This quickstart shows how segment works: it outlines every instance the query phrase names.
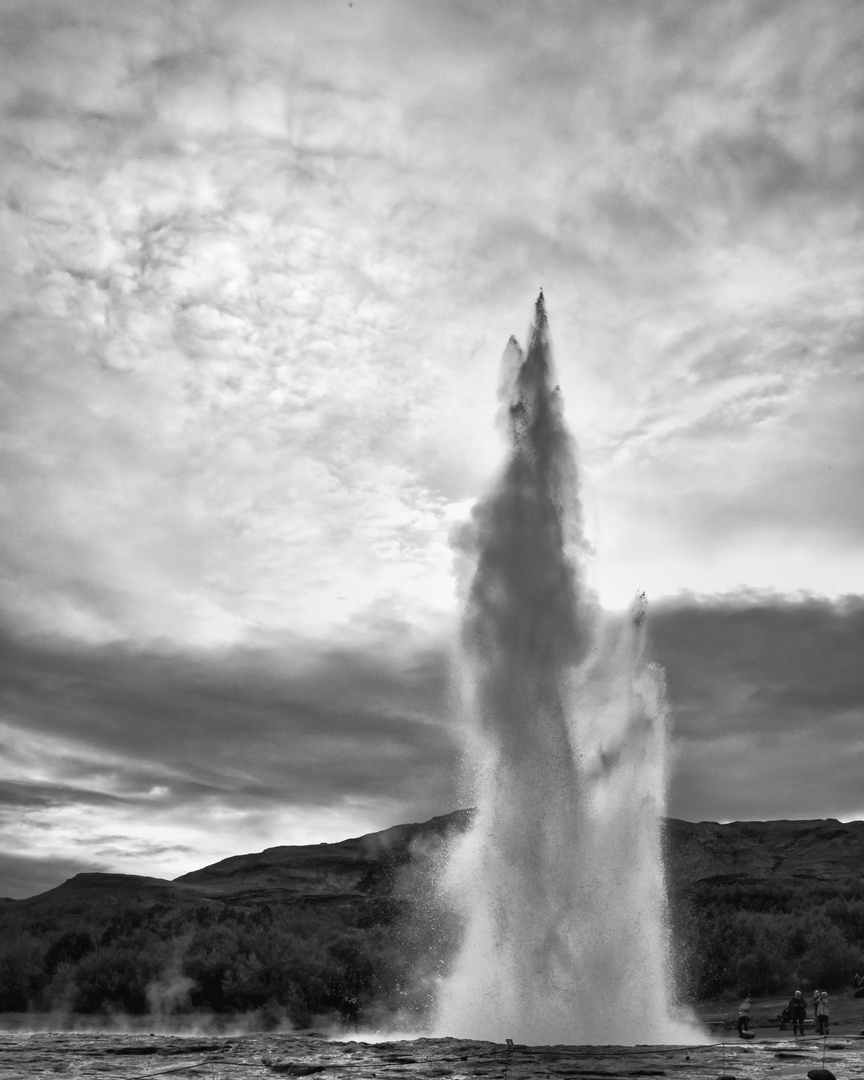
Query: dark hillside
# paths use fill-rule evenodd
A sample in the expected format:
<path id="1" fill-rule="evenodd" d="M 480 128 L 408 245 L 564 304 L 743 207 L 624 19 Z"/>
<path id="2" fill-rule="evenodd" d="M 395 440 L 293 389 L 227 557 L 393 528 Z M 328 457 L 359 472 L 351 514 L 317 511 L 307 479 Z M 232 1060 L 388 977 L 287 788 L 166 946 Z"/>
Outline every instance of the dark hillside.
<path id="1" fill-rule="evenodd" d="M 693 881 L 719 877 L 733 877 L 847 882 L 851 880 L 864 880 L 864 821 L 844 823 L 834 820 L 742 822 L 719 824 L 708 822 L 695 823 L 670 819 L 667 823 L 667 855 L 669 876 L 676 881 Z"/>
<path id="2" fill-rule="evenodd" d="M 243 897 L 262 896 L 273 890 L 305 902 L 332 900 L 361 900 L 390 890 L 392 873 L 413 857 L 423 859 L 438 851 L 447 836 L 466 827 L 470 816 L 469 811 L 458 811 L 423 823 L 395 826 L 383 831 L 336 843 L 301 846 L 285 846 L 270 848 L 258 853 L 234 856 L 177 878 L 175 884 L 190 887 L 202 895 L 217 897 Z"/>

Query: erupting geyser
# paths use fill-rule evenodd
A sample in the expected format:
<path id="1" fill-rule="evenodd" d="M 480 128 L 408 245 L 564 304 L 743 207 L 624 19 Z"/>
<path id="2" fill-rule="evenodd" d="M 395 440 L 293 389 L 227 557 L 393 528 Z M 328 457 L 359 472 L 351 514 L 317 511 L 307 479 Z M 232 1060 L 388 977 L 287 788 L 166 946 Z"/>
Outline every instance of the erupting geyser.
<path id="1" fill-rule="evenodd" d="M 634 1043 L 692 1041 L 695 1032 L 670 1019 L 667 930 L 660 830 L 664 810 L 665 714 L 662 672 L 643 658 L 645 611 L 640 597 L 621 630 L 605 630 L 584 579 L 585 545 L 574 456 L 557 387 L 553 384 L 543 293 L 538 298 L 527 357 L 512 337 L 505 356 L 505 408 L 510 434 L 510 453 L 496 487 L 476 506 L 467 543 L 477 563 L 466 599 L 462 633 L 464 696 L 470 725 L 476 813 L 472 828 L 451 852 L 443 888 L 464 919 L 464 938 L 452 971 L 439 988 L 437 1034 L 535 1043 Z"/>

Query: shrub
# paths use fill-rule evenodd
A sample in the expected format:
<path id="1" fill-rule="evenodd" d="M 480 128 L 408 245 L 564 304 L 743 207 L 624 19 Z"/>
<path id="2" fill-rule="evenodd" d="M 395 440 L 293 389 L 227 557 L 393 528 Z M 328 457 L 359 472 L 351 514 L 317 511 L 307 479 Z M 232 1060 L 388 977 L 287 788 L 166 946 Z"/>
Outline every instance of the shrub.
<path id="1" fill-rule="evenodd" d="M 142 1014 L 148 1011 L 147 987 L 159 970 L 158 959 L 144 951 L 112 945 L 90 954 L 80 961 L 75 972 L 73 1009 L 80 1012 L 88 1013 L 118 1009 L 134 1014 Z"/>
<path id="2" fill-rule="evenodd" d="M 43 947 L 37 940 L 29 935 L 24 934 L 10 940 L 0 954 L 0 1011 L 26 1011 L 45 983 Z"/>
<path id="3" fill-rule="evenodd" d="M 813 985 L 826 990 L 843 988 L 850 983 L 852 973 L 861 970 L 862 962 L 862 949 L 850 943 L 844 936 L 837 926 L 824 919 L 816 922 L 810 935 L 809 948 L 802 962 L 802 975 L 811 981 Z"/>

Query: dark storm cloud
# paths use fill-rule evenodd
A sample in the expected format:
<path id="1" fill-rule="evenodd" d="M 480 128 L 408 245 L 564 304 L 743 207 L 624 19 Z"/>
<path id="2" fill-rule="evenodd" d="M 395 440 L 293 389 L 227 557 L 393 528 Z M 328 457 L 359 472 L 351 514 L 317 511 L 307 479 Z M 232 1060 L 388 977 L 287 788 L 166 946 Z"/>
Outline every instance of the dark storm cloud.
<path id="1" fill-rule="evenodd" d="M 301 656 L 300 646 L 191 653 L 118 647 L 76 648 L 45 640 L 17 640 L 7 634 L 0 641 L 6 757 L 15 762 L 33 737 L 52 747 L 50 775 L 0 786 L 0 819 L 26 816 L 33 835 L 51 836 L 50 811 L 73 816 L 90 807 L 95 813 L 175 814 L 222 809 L 269 813 L 278 807 L 325 808 L 350 799 L 381 798 L 389 816 L 381 825 L 430 816 L 454 805 L 457 735 L 450 725 L 446 656 L 432 648 L 408 661 L 382 651 L 338 650 Z M 723 601 L 693 600 L 655 605 L 650 617 L 652 652 L 666 672 L 672 719 L 671 815 L 698 819 L 862 816 L 860 775 L 864 752 L 864 599 L 793 601 L 751 594 Z M 192 846 L 138 838 L 131 847 L 127 833 L 89 830 L 67 843 L 66 852 L 30 860 L 20 852 L 2 855 L 0 895 L 29 895 L 85 868 L 147 872 L 145 859 L 193 868 L 204 861 Z"/>
<path id="2" fill-rule="evenodd" d="M 673 743 L 677 755 L 672 774 L 671 814 L 702 819 L 864 817 L 864 790 L 860 784 L 864 760 L 864 596 L 850 596 L 834 602 L 816 598 L 789 600 L 756 594 L 722 600 L 663 603 L 651 611 L 651 633 L 654 655 L 665 669 L 673 721 Z"/>
<path id="3" fill-rule="evenodd" d="M 60 784 L 43 783 L 37 784 L 0 780 L 0 807 L 16 808 L 47 807 L 60 807 L 70 804 L 80 804 L 84 802 L 94 805 L 109 805 L 121 801 L 115 796 L 93 791 L 86 791 Z"/>
<path id="4" fill-rule="evenodd" d="M 20 731 L 63 740 L 64 756 L 56 762 L 69 784 L 9 785 L 2 790 L 8 802 L 97 801 L 112 798 L 99 790 L 102 781 L 128 799 L 155 797 L 161 804 L 216 797 L 242 804 L 325 805 L 344 798 L 386 796 L 425 811 L 447 797 L 455 759 L 454 742 L 442 720 L 446 711 L 447 677 L 445 656 L 432 652 L 402 664 L 391 657 L 334 650 L 298 663 L 297 651 L 236 650 L 219 653 L 157 652 L 122 647 L 74 648 L 55 642 L 18 641 L 6 635 L 0 642 L 0 695 L 8 723 Z"/>

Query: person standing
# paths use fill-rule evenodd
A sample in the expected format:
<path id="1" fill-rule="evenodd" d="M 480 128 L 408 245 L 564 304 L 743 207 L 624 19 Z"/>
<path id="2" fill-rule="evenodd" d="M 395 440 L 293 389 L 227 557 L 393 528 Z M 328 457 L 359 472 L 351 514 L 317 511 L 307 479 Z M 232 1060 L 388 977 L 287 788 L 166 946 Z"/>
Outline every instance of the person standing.
<path id="1" fill-rule="evenodd" d="M 829 1009 L 827 992 L 822 991 L 817 1009 L 816 1022 L 817 1020 L 817 1034 L 827 1036 L 829 1032 Z"/>
<path id="2" fill-rule="evenodd" d="M 749 1015 L 751 1007 L 751 1003 L 749 993 L 744 999 L 739 1006 L 739 1011 L 737 1029 L 740 1037 L 744 1037 L 744 1033 L 749 1031 Z"/>
<path id="3" fill-rule="evenodd" d="M 804 1034 L 804 1020 L 806 1016 L 806 1003 L 800 990 L 796 990 L 789 1003 L 788 1010 L 793 1028 L 793 1035 Z"/>

